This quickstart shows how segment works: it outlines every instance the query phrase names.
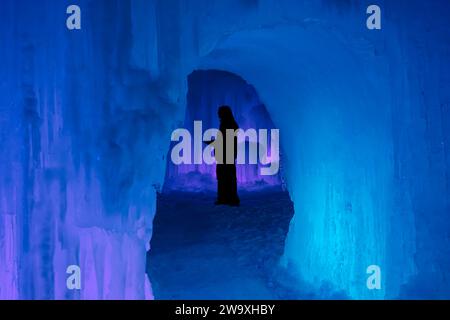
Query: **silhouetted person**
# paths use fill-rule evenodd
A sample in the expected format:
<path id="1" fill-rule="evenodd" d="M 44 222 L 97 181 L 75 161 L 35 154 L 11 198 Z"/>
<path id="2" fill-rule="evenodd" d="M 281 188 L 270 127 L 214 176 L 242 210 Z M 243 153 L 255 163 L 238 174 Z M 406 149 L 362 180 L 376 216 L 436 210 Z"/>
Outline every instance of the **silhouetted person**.
<path id="1" fill-rule="evenodd" d="M 239 128 L 234 118 L 230 107 L 226 106 L 221 106 L 218 110 L 218 116 L 220 120 L 220 124 L 219 131 L 221 132 L 223 141 L 222 144 L 222 164 L 218 163 L 216 165 L 216 173 L 218 185 L 217 199 L 215 203 L 217 205 L 224 205 L 239 206 L 240 202 L 237 192 L 236 163 L 235 161 L 237 157 L 237 137 L 234 136 L 233 162 L 227 165 L 227 151 L 226 144 L 227 146 L 226 130 L 229 129 L 237 130 Z M 214 141 L 211 141 L 207 144 L 214 143 Z"/>

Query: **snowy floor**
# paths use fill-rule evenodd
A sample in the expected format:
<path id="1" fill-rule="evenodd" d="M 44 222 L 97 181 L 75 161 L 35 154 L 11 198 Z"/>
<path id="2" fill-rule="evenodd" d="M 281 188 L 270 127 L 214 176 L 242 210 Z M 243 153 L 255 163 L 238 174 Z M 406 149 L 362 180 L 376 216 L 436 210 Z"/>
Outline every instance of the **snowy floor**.
<path id="1" fill-rule="evenodd" d="M 148 271 L 156 299 L 276 299 L 285 298 L 285 293 L 280 293 L 277 286 L 274 282 L 273 275 L 284 247 L 284 242 L 293 213 L 293 205 L 287 192 L 278 189 L 269 191 L 261 191 L 253 193 L 240 193 L 241 207 L 214 206 L 215 195 L 211 193 L 164 193 L 158 196 L 158 203 L 150 252 L 148 256 Z"/>

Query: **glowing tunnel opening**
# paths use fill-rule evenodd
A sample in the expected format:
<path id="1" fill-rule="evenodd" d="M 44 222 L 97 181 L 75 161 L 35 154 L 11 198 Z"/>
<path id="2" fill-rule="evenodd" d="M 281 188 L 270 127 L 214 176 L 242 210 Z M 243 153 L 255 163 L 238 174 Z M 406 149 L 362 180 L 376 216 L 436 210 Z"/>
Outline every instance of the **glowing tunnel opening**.
<path id="1" fill-rule="evenodd" d="M 174 141 L 167 156 L 165 181 L 157 200 L 157 206 L 148 261 L 148 272 L 156 299 L 184 299 L 213 298 L 224 299 L 245 298 L 278 299 L 281 295 L 271 288 L 272 277 L 284 250 L 284 243 L 293 214 L 293 205 L 283 183 L 281 168 L 276 175 L 262 175 L 260 169 L 265 164 L 237 164 L 238 191 L 241 202 L 240 207 L 218 206 L 214 205 L 217 190 L 216 165 L 198 164 L 187 164 L 175 165 L 171 160 L 170 154 Z M 194 121 L 202 121 L 203 130 L 219 127 L 218 106 L 229 105 L 241 130 L 275 129 L 271 118 L 254 87 L 235 74 L 218 70 L 199 70 L 189 74 L 185 118 L 183 127 L 193 132 Z M 259 149 L 262 141 L 246 141 L 246 151 L 251 143 L 257 143 Z"/>
<path id="2" fill-rule="evenodd" d="M 202 127 L 204 131 L 210 128 L 219 128 L 219 122 L 217 112 L 218 108 L 223 105 L 230 106 L 238 124 L 242 130 L 254 129 L 257 133 L 261 128 L 268 131 L 267 150 L 270 154 L 270 131 L 275 128 L 270 116 L 254 88 L 244 80 L 235 74 L 224 71 L 214 70 L 199 70 L 190 74 L 188 78 L 189 87 L 187 97 L 187 105 L 184 123 L 183 127 L 194 133 L 194 121 L 201 121 Z M 193 191 L 214 191 L 216 187 L 216 180 L 215 165 L 201 164 L 194 164 L 191 154 L 192 164 L 186 164 L 176 165 L 171 161 L 169 152 L 167 159 L 167 167 L 164 188 L 168 190 Z M 247 137 L 245 144 L 245 164 L 237 165 L 237 180 L 241 190 L 259 190 L 270 187 L 281 187 L 282 181 L 279 171 L 273 175 L 261 175 L 262 163 L 253 164 L 249 163 L 249 150 L 250 144 L 257 144 L 255 150 L 259 150 L 263 141 L 254 140 L 250 141 L 252 137 Z M 177 142 L 172 142 L 172 147 Z"/>

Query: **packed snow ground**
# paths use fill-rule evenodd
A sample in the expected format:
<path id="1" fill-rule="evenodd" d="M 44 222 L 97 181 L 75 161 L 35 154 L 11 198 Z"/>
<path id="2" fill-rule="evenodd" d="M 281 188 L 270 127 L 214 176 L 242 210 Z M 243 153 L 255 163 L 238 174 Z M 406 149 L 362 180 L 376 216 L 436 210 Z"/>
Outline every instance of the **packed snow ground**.
<path id="1" fill-rule="evenodd" d="M 274 299 L 287 298 L 287 290 L 279 290 L 279 286 L 273 277 L 283 251 L 285 239 L 293 213 L 293 205 L 287 192 L 275 190 L 241 194 L 241 207 L 214 206 L 215 195 L 211 193 L 188 193 L 176 192 L 159 194 L 150 251 L 148 257 L 148 271 L 156 299 Z"/>

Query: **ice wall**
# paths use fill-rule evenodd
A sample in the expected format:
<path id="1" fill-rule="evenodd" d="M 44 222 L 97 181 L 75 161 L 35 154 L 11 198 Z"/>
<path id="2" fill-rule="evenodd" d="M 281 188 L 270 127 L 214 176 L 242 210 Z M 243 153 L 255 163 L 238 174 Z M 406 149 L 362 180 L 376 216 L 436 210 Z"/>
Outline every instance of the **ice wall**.
<path id="1" fill-rule="evenodd" d="M 155 209 L 155 187 L 163 179 L 164 156 L 167 146 L 168 120 L 175 96 L 156 85 L 152 80 L 160 70 L 153 54 L 154 47 L 131 42 L 132 34 L 154 42 L 153 32 L 140 28 L 136 31 L 133 22 L 140 19 L 127 1 L 76 1 L 82 9 L 82 30 L 69 32 L 65 26 L 68 1 L 1 1 L 1 20 L 1 115 L 0 252 L 0 298 L 50 299 L 141 298 L 153 296 L 145 272 L 145 256 L 151 232 L 152 217 Z M 68 290 L 66 269 L 70 264 L 81 267 L 82 290 Z M 139 10 L 147 8 L 151 15 L 151 3 L 135 2 Z"/>
<path id="2" fill-rule="evenodd" d="M 170 132 L 184 121 L 188 75 L 198 69 L 217 69 L 236 73 L 254 87 L 280 133 L 288 186 L 296 211 L 288 235 L 283 265 L 299 279 L 299 289 L 315 291 L 319 297 L 345 296 L 350 298 L 449 297 L 450 285 L 445 274 L 449 267 L 449 86 L 448 1 L 377 1 L 383 11 L 382 31 L 368 31 L 365 24 L 368 1 L 282 1 L 276 0 L 184 1 L 178 0 L 148 1 L 144 0 L 76 1 L 82 8 L 82 31 L 68 31 L 65 27 L 67 1 L 2 1 L 1 5 L 0 34 L 2 46 L 0 53 L 0 160 L 0 298 L 137 298 L 152 297 L 145 275 L 145 249 L 150 237 L 156 190 L 163 183 Z M 81 265 L 83 290 L 71 291 L 65 287 L 67 265 Z M 378 264 L 382 271 L 382 290 L 366 290 L 366 266 Z"/>

